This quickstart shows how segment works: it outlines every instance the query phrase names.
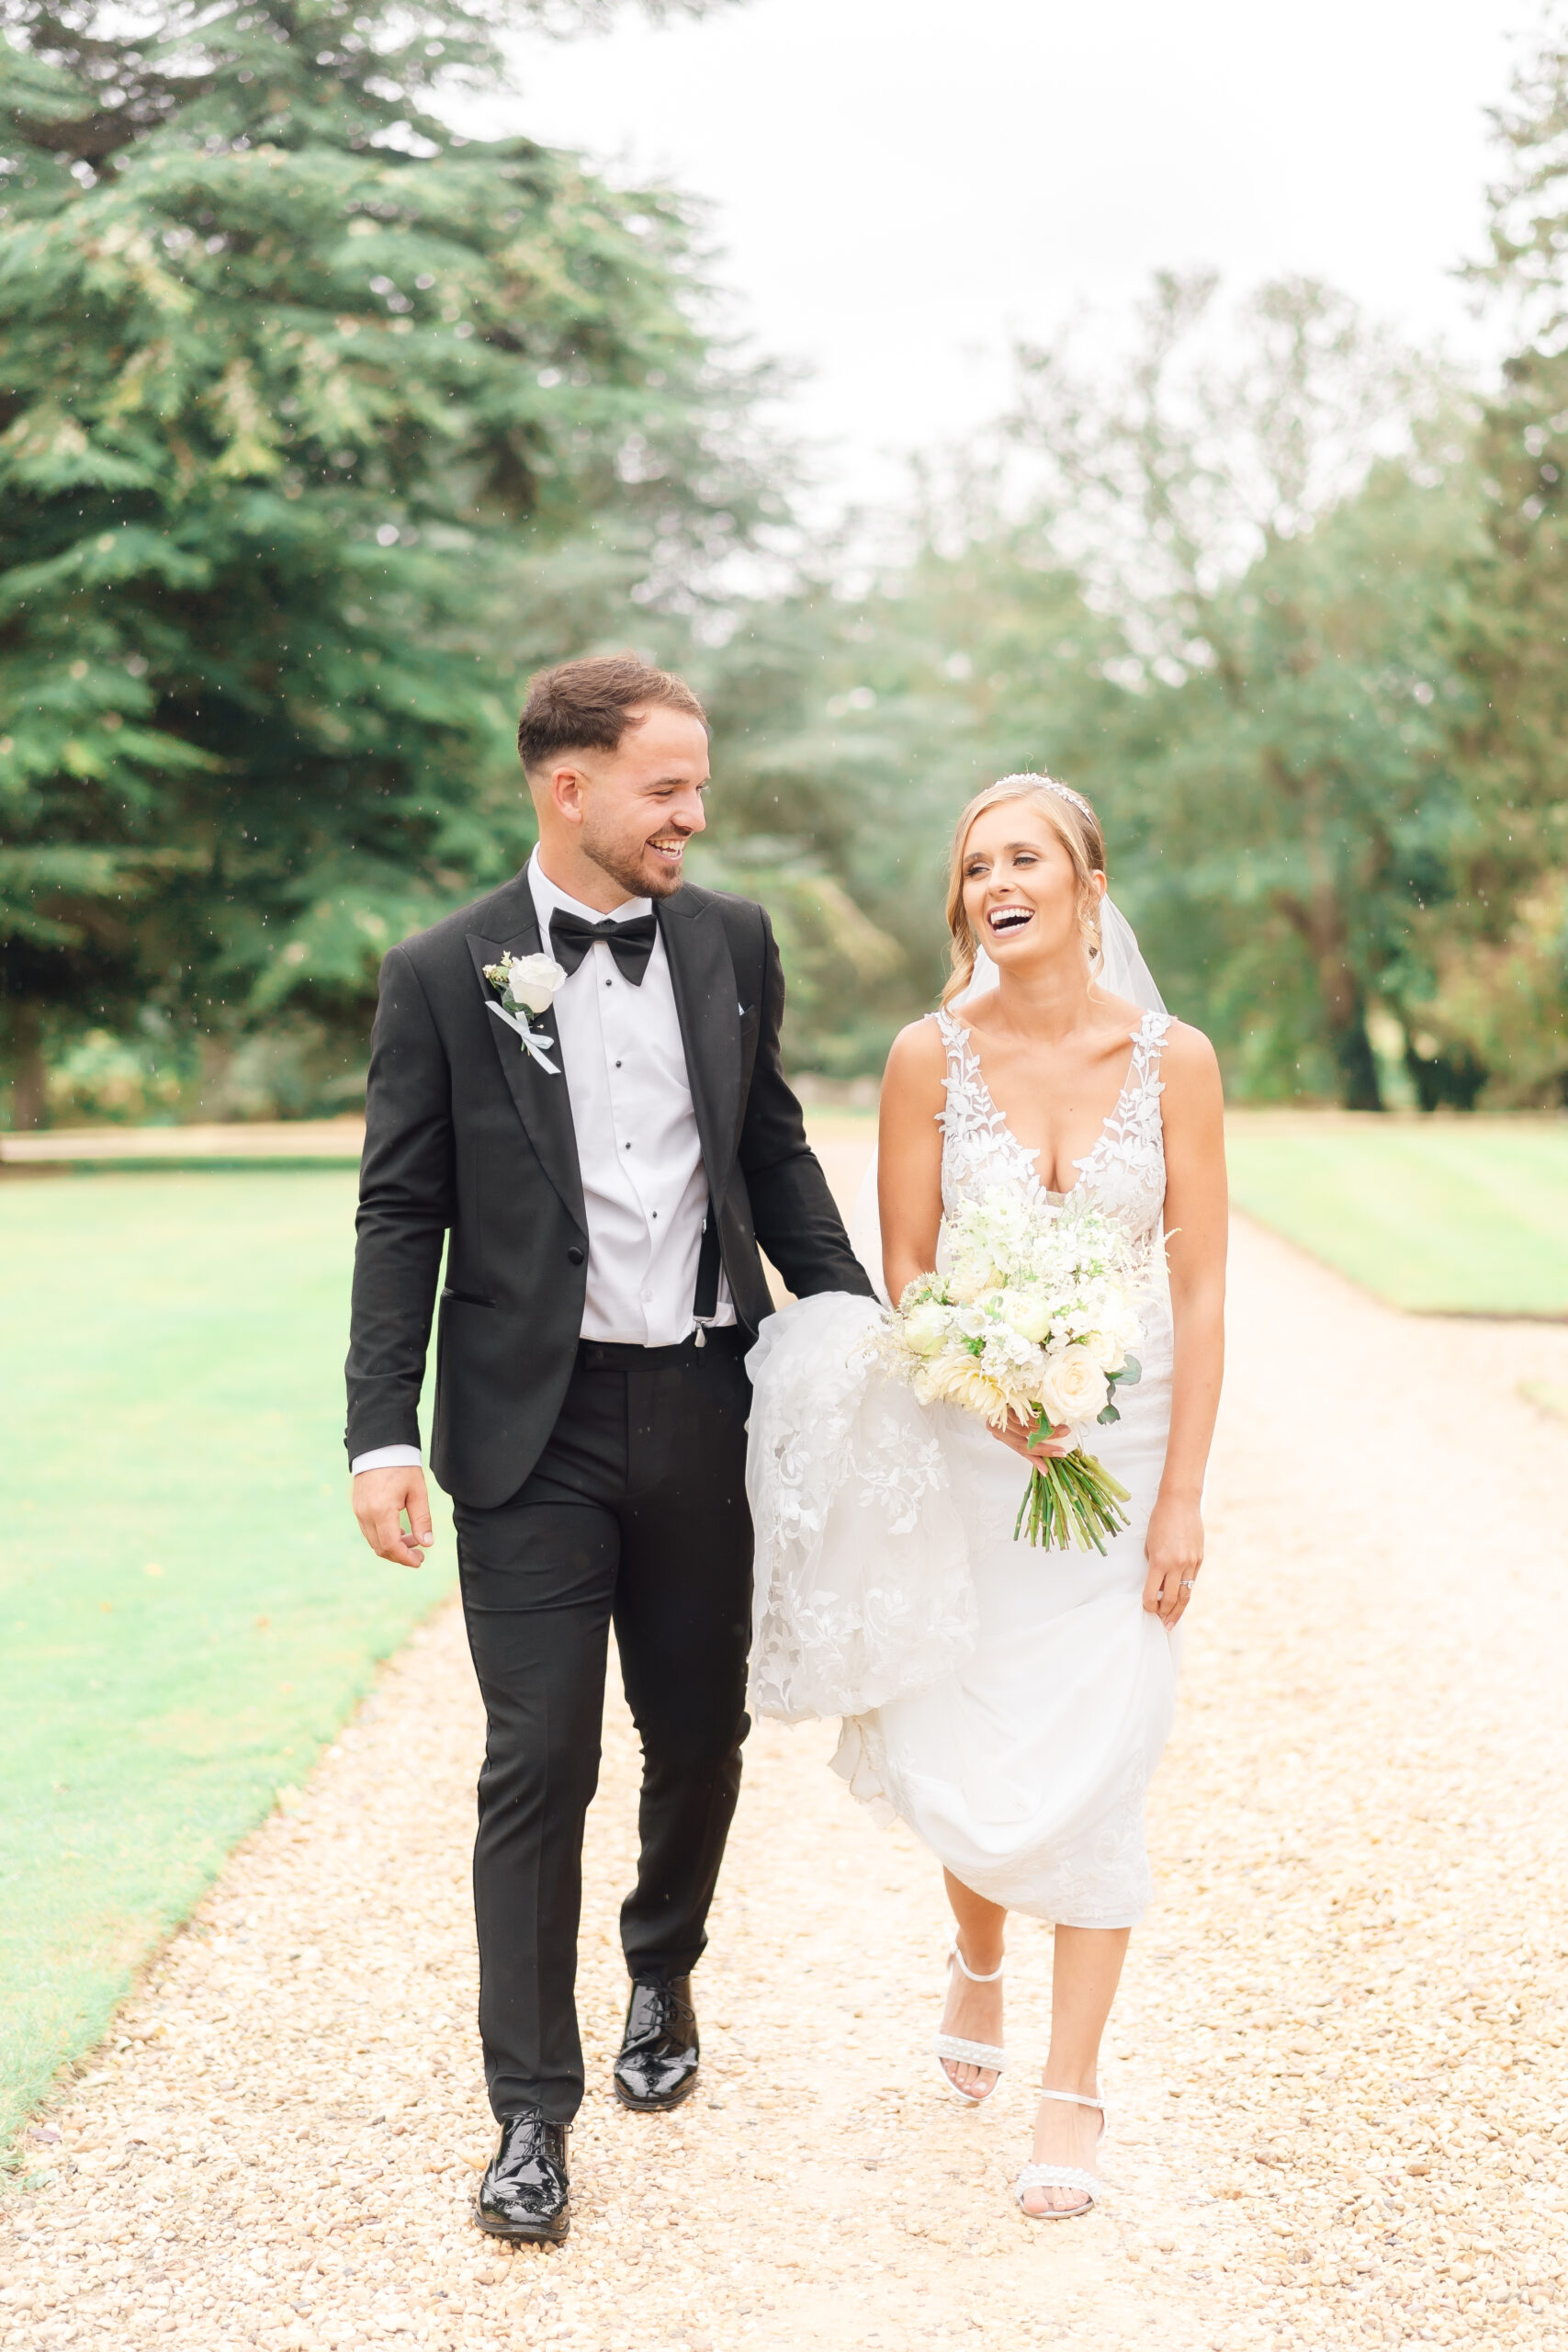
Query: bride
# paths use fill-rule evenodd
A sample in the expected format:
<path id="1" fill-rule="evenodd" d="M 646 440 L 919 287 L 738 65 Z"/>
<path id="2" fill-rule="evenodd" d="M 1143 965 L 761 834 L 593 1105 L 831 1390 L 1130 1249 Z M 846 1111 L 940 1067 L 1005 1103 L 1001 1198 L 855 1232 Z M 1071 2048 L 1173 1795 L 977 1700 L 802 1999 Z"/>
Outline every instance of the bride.
<path id="1" fill-rule="evenodd" d="M 1013 1536 L 1031 1454 L 1023 1424 L 998 1431 L 950 1407 L 922 1408 L 869 1370 L 861 1341 L 879 1309 L 841 1296 L 802 1301 L 769 1321 L 755 1351 L 750 1485 L 759 1541 L 754 1706 L 788 1718 L 835 1712 L 845 1717 L 835 1765 L 862 1800 L 907 1822 L 941 1861 L 955 1928 L 936 2054 L 953 2091 L 974 2103 L 989 2097 L 1003 2068 L 1003 1933 L 1010 1908 L 1055 1923 L 1052 2022 L 1032 2156 L 1017 2182 L 1024 2212 L 1043 2219 L 1088 2211 L 1103 2117 L 1098 2052 L 1130 1938 L 1149 1897 L 1144 1794 L 1172 1722 L 1179 1627 L 1204 1555 L 1201 1493 L 1221 1385 L 1226 1204 L 1220 1078 L 1209 1041 L 1164 1012 L 1125 923 L 1107 901 L 1103 839 L 1090 803 L 1053 778 L 1021 775 L 990 786 L 965 808 L 955 831 L 948 903 L 953 968 L 941 1008 L 895 1040 L 882 1093 L 878 1187 L 883 1268 L 891 1297 L 938 1265 L 944 1212 L 998 1186 L 1054 1205 L 1084 1194 L 1122 1227 L 1150 1269 L 1139 1385 L 1119 1388 L 1120 1423 L 1083 1434 L 1129 1494 L 1130 1526 L 1100 1554 L 1033 1549 Z M 1066 1453 L 1075 1433 L 1058 1427 L 1042 1451 Z"/>

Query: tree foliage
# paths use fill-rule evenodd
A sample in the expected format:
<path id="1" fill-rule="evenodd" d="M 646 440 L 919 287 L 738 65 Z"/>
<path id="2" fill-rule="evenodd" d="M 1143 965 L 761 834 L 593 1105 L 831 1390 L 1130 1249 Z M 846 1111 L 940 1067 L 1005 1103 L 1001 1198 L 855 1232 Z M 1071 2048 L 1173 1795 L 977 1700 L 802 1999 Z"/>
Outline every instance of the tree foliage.
<path id="1" fill-rule="evenodd" d="M 1465 665 L 1467 569 L 1483 548 L 1467 416 L 1444 381 L 1367 326 L 1344 299 L 1300 280 L 1267 288 L 1216 334 L 1214 282 L 1160 279 L 1122 366 L 1080 375 L 1061 355 L 1024 351 L 1007 448 L 921 496 L 908 555 L 864 594 L 798 601 L 790 639 L 770 638 L 775 673 L 754 695 L 754 731 L 728 775 L 762 834 L 780 831 L 783 812 L 905 957 L 880 991 L 843 992 L 843 1026 L 810 1040 L 815 1068 L 877 1067 L 889 1027 L 934 989 L 942 967 L 945 853 L 954 813 L 977 785 L 1017 769 L 1045 768 L 1092 794 L 1109 828 L 1115 891 L 1143 932 L 1173 1004 L 1213 1032 L 1239 1091 L 1377 1105 L 1390 1084 L 1430 1100 L 1472 1097 L 1485 1074 L 1472 1057 L 1427 1035 L 1461 874 L 1480 838 L 1476 796 L 1464 756 L 1478 702 Z"/>
<path id="2" fill-rule="evenodd" d="M 510 743 L 516 660 L 573 650 L 549 625 L 549 558 L 607 519 L 607 537 L 565 565 L 567 599 L 612 575 L 623 611 L 688 582 L 743 537 L 758 499 L 734 429 L 734 395 L 694 319 L 687 223 L 668 195 L 613 192 L 575 159 L 517 139 L 474 143 L 453 135 L 434 107 L 443 83 L 495 66 L 483 11 L 449 0 L 411 9 L 336 0 L 180 0 L 132 30 L 120 9 L 8 2 L 12 40 L 0 53 L 0 925 L 15 1046 L 47 1011 L 119 1023 L 130 1006 L 185 1031 L 308 1014 L 340 1062 L 358 1060 L 361 1012 L 384 945 L 513 865 L 528 838 Z"/>
<path id="3" fill-rule="evenodd" d="M 0 0 L 0 1005 L 28 1117 L 49 1045 L 59 1102 L 145 1109 L 122 1041 L 155 1031 L 166 1070 L 217 1036 L 231 1111 L 307 1110 L 353 1097 L 382 947 L 513 866 L 532 832 L 510 740 L 523 675 L 567 653 L 628 643 L 692 674 L 715 718 L 713 824 L 696 867 L 770 903 L 792 983 L 786 1045 L 795 1067 L 842 1078 L 878 1071 L 892 1031 L 931 1001 L 946 962 L 942 905 L 953 816 L 981 783 L 1043 767 L 1090 792 L 1108 823 L 1113 880 L 1177 1008 L 1213 1033 L 1235 1092 L 1426 1106 L 1568 1100 L 1568 36 L 1547 40 L 1506 113 L 1488 277 L 1520 321 L 1502 392 L 1483 404 L 1321 285 L 1290 278 L 1229 305 L 1210 277 L 1156 278 L 1122 359 L 1085 368 L 1069 349 L 1020 351 L 1014 411 L 961 458 L 921 465 L 885 562 L 849 543 L 807 545 L 783 587 L 740 594 L 733 558 L 788 518 L 746 379 L 713 339 L 682 209 L 664 192 L 613 192 L 578 160 L 520 140 L 464 141 L 445 122 L 443 89 L 493 75 L 501 1 L 148 0 L 145 18 L 101 0 Z M 613 0 L 530 0 L 525 13 L 563 35 L 613 15 Z"/>
<path id="4" fill-rule="evenodd" d="M 1241 307 L 1213 356 L 1214 281 L 1158 279 L 1121 380 L 1078 384 L 1058 357 L 1026 354 L 1017 432 L 1043 467 L 1063 531 L 1135 650 L 1122 679 L 1145 704 L 1145 746 L 1127 771 L 1104 778 L 1108 811 L 1133 854 L 1132 893 L 1178 999 L 1205 1008 L 1242 1082 L 1273 1091 L 1332 1091 L 1351 1108 L 1379 1108 L 1383 1089 L 1368 1021 L 1381 1012 L 1408 1034 L 1408 1001 L 1431 990 L 1423 922 L 1453 896 L 1453 854 L 1472 821 L 1455 738 L 1468 692 L 1454 658 L 1463 564 L 1480 544 L 1464 417 L 1450 387 L 1363 322 L 1347 299 L 1306 279 L 1275 282 Z"/>
<path id="5" fill-rule="evenodd" d="M 1472 567 L 1468 663 L 1481 707 L 1469 753 L 1488 812 L 1468 859 L 1463 922 L 1445 942 L 1428 1018 L 1435 1035 L 1488 1074 L 1495 1097 L 1513 1101 L 1568 1100 L 1568 16 L 1560 6 L 1499 120 L 1506 167 L 1493 193 L 1492 259 L 1479 273 L 1515 319 L 1520 345 L 1505 368 L 1501 394 L 1486 404 L 1476 454 L 1485 496 L 1486 548 Z"/>

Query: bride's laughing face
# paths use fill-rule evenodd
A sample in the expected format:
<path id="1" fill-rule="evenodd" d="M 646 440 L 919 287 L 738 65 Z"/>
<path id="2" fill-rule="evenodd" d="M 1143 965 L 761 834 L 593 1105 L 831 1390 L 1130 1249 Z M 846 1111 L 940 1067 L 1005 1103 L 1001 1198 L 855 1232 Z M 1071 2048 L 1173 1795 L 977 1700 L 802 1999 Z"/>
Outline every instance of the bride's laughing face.
<path id="1" fill-rule="evenodd" d="M 1002 968 L 1031 964 L 1075 951 L 1085 954 L 1080 884 L 1073 858 L 1060 833 L 1043 812 L 1022 800 L 1000 803 L 982 811 L 970 829 L 963 857 L 963 899 L 975 939 Z M 1097 895 L 1104 893 L 1105 876 L 1096 872 L 1091 880 Z"/>

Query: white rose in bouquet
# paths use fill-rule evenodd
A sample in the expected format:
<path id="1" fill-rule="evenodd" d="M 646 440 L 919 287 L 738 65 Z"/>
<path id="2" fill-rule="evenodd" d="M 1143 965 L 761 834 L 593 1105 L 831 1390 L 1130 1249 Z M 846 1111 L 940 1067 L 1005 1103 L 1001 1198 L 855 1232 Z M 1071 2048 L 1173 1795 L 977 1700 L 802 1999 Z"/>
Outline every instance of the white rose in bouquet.
<path id="1" fill-rule="evenodd" d="M 1040 1403 L 1054 1424 L 1078 1426 L 1095 1420 L 1108 1401 L 1110 1391 L 1106 1374 L 1086 1345 L 1073 1344 L 1047 1355 Z"/>
<path id="2" fill-rule="evenodd" d="M 546 1012 L 568 976 L 564 968 L 552 957 L 543 953 L 508 958 L 505 992 L 514 1006 L 533 1015 Z"/>
<path id="3" fill-rule="evenodd" d="M 1126 1362 L 1126 1346 L 1119 1332 L 1113 1329 L 1097 1329 L 1085 1335 L 1083 1343 L 1106 1375 L 1114 1375 L 1122 1371 Z"/>
<path id="4" fill-rule="evenodd" d="M 946 1285 L 949 1296 L 958 1306 L 974 1306 L 997 1288 L 1000 1278 L 995 1265 L 984 1256 L 956 1263 L 948 1272 Z"/>
<path id="5" fill-rule="evenodd" d="M 1044 1340 L 1051 1328 L 1052 1313 L 1048 1300 L 1039 1293 L 1013 1291 L 1003 1294 L 1000 1303 L 1000 1310 L 1004 1320 L 1012 1331 L 1030 1342 L 1037 1344 Z"/>
<path id="6" fill-rule="evenodd" d="M 927 1357 L 933 1355 L 942 1348 L 947 1336 L 948 1312 L 937 1302 L 928 1301 L 915 1306 L 903 1315 L 902 1329 L 905 1344 L 917 1355 Z"/>

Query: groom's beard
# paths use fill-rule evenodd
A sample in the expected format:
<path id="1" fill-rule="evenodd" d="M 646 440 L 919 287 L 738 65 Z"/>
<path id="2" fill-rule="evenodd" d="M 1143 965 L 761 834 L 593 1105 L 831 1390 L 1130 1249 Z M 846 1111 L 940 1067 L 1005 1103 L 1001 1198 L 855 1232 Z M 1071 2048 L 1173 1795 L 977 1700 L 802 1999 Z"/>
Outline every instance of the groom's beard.
<path id="1" fill-rule="evenodd" d="M 683 862 L 672 865 L 648 854 L 646 840 L 635 854 L 615 841 L 595 835 L 589 825 L 585 824 L 581 846 L 584 854 L 630 896 L 660 899 L 673 895 L 683 884 Z M 683 849 L 687 837 L 680 836 Z"/>

